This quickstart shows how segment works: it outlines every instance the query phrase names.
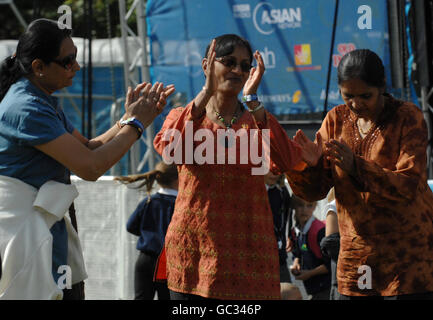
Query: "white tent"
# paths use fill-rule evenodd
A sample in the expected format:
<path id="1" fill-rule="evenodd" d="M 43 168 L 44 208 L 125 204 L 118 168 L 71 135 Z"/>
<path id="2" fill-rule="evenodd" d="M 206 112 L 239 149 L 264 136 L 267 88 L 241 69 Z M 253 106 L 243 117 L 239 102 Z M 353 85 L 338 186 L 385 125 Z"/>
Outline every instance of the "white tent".
<path id="1" fill-rule="evenodd" d="M 95 67 L 104 67 L 112 65 L 123 65 L 124 55 L 124 51 L 122 47 L 122 38 L 115 38 L 111 39 L 96 39 L 92 40 L 92 65 Z M 77 56 L 77 60 L 80 65 L 83 65 L 84 58 L 85 56 L 87 61 L 88 49 L 88 41 L 83 38 L 73 37 L 73 40 L 78 51 Z M 18 40 L 0 40 L 0 61 L 11 55 L 16 51 Z M 131 37 L 127 38 L 128 46 L 129 61 L 133 60 L 136 53 L 140 48 L 139 44 Z M 84 46 L 87 48 L 83 53 Z"/>

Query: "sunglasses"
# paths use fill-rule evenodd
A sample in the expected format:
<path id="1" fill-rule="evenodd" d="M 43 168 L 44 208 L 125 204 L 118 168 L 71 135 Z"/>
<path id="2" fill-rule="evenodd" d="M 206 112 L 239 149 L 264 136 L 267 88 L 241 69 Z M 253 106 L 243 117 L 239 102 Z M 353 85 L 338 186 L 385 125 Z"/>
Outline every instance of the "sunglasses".
<path id="1" fill-rule="evenodd" d="M 238 64 L 238 63 L 235 57 L 231 56 L 224 56 L 226 57 L 215 58 L 215 60 L 221 63 L 228 68 L 232 69 L 236 67 Z M 252 67 L 252 65 L 245 61 L 243 61 L 239 64 L 242 71 L 243 72 L 249 72 Z"/>
<path id="2" fill-rule="evenodd" d="M 76 62 L 77 52 L 76 52 L 73 54 L 69 55 L 64 58 L 60 60 L 54 60 L 51 62 L 53 62 L 61 66 L 67 70 L 71 70 Z"/>

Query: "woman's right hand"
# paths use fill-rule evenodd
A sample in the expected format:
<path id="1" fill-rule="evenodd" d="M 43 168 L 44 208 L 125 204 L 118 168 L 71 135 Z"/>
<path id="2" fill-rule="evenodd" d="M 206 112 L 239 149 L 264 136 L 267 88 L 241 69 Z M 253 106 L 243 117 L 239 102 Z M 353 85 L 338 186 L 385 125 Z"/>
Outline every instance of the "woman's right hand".
<path id="1" fill-rule="evenodd" d="M 211 95 L 216 91 L 217 87 L 217 82 L 214 71 L 215 65 L 216 51 L 215 53 L 216 40 L 214 39 L 211 44 L 206 59 L 206 68 L 205 66 L 204 71 L 206 78 L 205 87 L 208 94 Z"/>
<path id="2" fill-rule="evenodd" d="M 216 40 L 214 39 L 211 43 L 207 56 L 202 61 L 202 68 L 205 75 L 206 80 L 205 84 L 202 89 L 197 95 L 194 99 L 193 106 L 191 112 L 193 118 L 198 118 L 202 116 L 206 113 L 206 106 L 211 98 L 217 90 L 217 81 L 214 70 L 215 68 L 215 60 L 216 54 L 215 50 Z"/>
<path id="3" fill-rule="evenodd" d="M 316 141 L 312 142 L 303 132 L 302 130 L 298 130 L 293 138 L 293 140 L 301 146 L 302 150 L 301 157 L 302 155 L 302 160 L 312 167 L 316 166 L 323 153 L 322 138 L 319 132 L 316 133 Z"/>
<path id="4" fill-rule="evenodd" d="M 151 124 L 156 117 L 161 113 L 167 102 L 166 100 L 175 90 L 174 85 L 169 85 L 164 88 L 163 83 L 157 82 L 153 86 L 149 83 L 144 83 L 140 84 L 133 90 L 128 88 L 125 105 L 126 117 L 135 117 L 142 123 L 145 128 Z"/>

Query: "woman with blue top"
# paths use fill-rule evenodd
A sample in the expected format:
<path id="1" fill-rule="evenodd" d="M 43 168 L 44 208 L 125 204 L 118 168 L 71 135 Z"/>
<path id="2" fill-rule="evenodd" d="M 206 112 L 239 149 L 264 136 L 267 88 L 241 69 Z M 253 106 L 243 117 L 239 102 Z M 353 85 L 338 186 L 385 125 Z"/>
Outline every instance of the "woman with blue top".
<path id="1" fill-rule="evenodd" d="M 161 161 L 156 165 L 155 169 L 147 173 L 124 177 L 118 177 L 114 179 L 127 183 L 143 180 L 138 187 L 146 186 L 148 197 L 141 201 L 127 222 L 127 231 L 139 237 L 136 248 L 140 251 L 135 267 L 134 288 L 135 286 L 135 300 L 153 300 L 156 291 L 160 300 L 169 300 L 170 296 L 167 284 L 165 270 L 165 254 L 164 245 L 166 232 L 174 211 L 174 207 L 178 191 L 178 174 L 176 165 L 173 164 L 169 165 Z M 149 195 L 155 181 L 160 185 L 159 190 L 152 195 Z"/>
<path id="2" fill-rule="evenodd" d="M 89 140 L 80 134 L 69 121 L 53 96 L 54 92 L 72 84 L 72 80 L 80 67 L 76 60 L 77 50 L 71 37 L 71 30 L 59 28 L 57 21 L 38 19 L 31 23 L 19 40 L 15 53 L 0 64 L 0 256 L 1 262 L 0 299 L 52 299 L 83 298 L 83 290 L 78 295 L 72 288 L 73 284 L 80 283 L 86 276 L 81 249 L 75 229 L 64 215 L 78 194 L 75 187 L 70 185 L 70 171 L 85 180 L 95 181 L 116 163 L 140 137 L 143 131 L 162 110 L 166 103 L 166 99 L 174 90 L 173 86 L 164 87 L 162 83 L 148 84 L 144 83 L 133 89 L 129 88 L 126 98 L 125 113 L 119 122 L 102 135 Z"/>

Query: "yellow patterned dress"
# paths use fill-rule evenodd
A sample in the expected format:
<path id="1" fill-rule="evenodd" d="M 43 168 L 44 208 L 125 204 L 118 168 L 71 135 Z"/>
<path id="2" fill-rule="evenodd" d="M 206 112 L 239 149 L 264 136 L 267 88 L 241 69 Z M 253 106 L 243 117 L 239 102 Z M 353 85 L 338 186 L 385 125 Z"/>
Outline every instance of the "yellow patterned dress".
<path id="1" fill-rule="evenodd" d="M 199 295 L 203 297 L 219 299 L 280 299 L 279 263 L 276 239 L 274 234 L 273 221 L 265 186 L 263 175 L 252 175 L 251 169 L 254 165 L 250 161 L 246 164 L 227 164 L 198 163 L 195 156 L 193 164 L 186 164 L 186 142 L 183 146 L 183 164 L 178 164 L 179 180 L 179 191 L 172 220 L 166 235 L 167 272 L 168 286 L 171 290 L 178 292 Z M 250 112 L 244 112 L 232 128 L 236 131 L 242 128 L 246 130 L 270 128 L 271 169 L 277 171 L 274 163 L 289 163 L 293 165 L 299 163 L 300 149 L 296 143 L 284 143 L 284 159 L 280 158 L 275 152 L 278 141 L 287 141 L 287 136 L 274 117 L 267 113 L 267 124 L 256 123 Z M 170 129 L 175 129 L 182 134 L 182 141 L 186 140 L 186 122 L 193 121 L 193 132 L 203 129 L 214 136 L 214 152 L 217 152 L 217 144 L 222 142 L 217 139 L 217 129 L 225 129 L 204 116 L 198 119 L 191 118 L 191 102 L 187 107 L 174 109 L 168 115 L 161 130 L 154 139 L 154 147 L 161 155 L 170 142 L 163 138 L 165 132 Z M 195 141 L 193 149 L 197 150 L 202 141 Z M 236 152 L 240 153 L 240 144 L 236 143 Z"/>

